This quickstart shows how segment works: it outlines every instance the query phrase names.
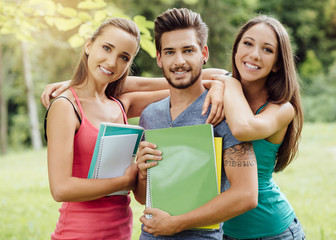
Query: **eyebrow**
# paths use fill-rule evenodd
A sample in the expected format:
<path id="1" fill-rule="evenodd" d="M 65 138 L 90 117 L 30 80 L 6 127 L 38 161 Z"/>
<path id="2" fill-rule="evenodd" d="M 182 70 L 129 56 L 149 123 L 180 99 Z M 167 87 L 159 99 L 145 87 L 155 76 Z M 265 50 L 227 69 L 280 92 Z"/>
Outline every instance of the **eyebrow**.
<path id="1" fill-rule="evenodd" d="M 276 48 L 273 44 L 266 42 L 265 41 L 265 45 L 267 45 L 271 46 L 276 49 Z M 251 41 L 255 41 L 255 39 L 251 37 L 248 36 L 243 39 L 247 39 L 246 38 L 253 40 Z"/>
<path id="2" fill-rule="evenodd" d="M 182 49 L 186 49 L 193 48 L 193 49 L 197 48 L 197 46 L 193 44 L 191 45 L 183 46 Z M 167 47 L 162 50 L 164 51 L 168 51 L 173 50 L 175 49 L 171 47 Z"/>
<path id="3" fill-rule="evenodd" d="M 113 48 L 114 48 L 116 47 L 112 44 L 107 42 L 105 42 L 106 44 Z M 129 56 L 130 57 L 132 56 L 127 52 L 122 52 L 125 54 Z"/>

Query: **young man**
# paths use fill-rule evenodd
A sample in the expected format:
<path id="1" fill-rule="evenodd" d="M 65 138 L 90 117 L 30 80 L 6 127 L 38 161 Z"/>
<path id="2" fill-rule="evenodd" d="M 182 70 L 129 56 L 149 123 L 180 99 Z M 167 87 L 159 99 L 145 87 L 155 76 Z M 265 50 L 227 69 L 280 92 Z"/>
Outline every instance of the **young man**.
<path id="1" fill-rule="evenodd" d="M 201 83 L 202 66 L 208 59 L 209 53 L 206 45 L 208 32 L 207 26 L 202 20 L 199 14 L 187 9 L 170 9 L 163 13 L 155 19 L 155 25 L 154 29 L 157 52 L 157 62 L 169 84 L 170 97 L 149 105 L 142 113 L 140 119 L 140 125 L 146 129 L 165 128 L 201 124 L 205 123 L 208 114 L 201 115 L 203 105 L 207 91 Z M 258 194 L 257 184 L 257 165 L 251 143 L 242 143 L 233 137 L 226 122 L 222 122 L 213 128 L 215 135 L 223 138 L 223 163 L 225 171 L 222 175 L 222 192 L 224 189 L 224 185 L 228 186 L 226 190 L 206 204 L 199 208 L 179 216 L 171 216 L 167 213 L 159 209 L 147 208 L 144 213 L 153 215 L 152 219 L 147 219 L 143 215 L 140 220 L 144 224 L 140 239 L 222 239 L 222 229 L 212 231 L 202 230 L 187 230 L 192 228 L 209 225 L 225 221 L 256 207 Z M 141 203 L 145 202 L 146 176 L 146 168 L 155 167 L 156 162 L 146 163 L 147 160 L 161 160 L 161 152 L 155 149 L 154 145 L 148 142 L 142 142 L 140 148 L 138 156 L 138 166 L 139 170 L 138 181 L 138 186 L 135 193 L 136 199 Z M 168 237 L 161 235 L 174 235 Z M 248 164 L 240 164 L 244 162 Z"/>

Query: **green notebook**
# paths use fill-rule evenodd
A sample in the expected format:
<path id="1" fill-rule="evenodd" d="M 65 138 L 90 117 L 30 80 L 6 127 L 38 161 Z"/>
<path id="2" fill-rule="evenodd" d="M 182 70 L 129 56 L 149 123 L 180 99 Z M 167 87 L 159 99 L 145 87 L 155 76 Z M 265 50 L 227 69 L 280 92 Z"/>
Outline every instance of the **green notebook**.
<path id="1" fill-rule="evenodd" d="M 135 125 L 116 124 L 114 123 L 103 122 L 101 123 L 97 139 L 90 166 L 89 172 L 87 178 L 110 178 L 122 176 L 125 170 L 135 159 L 136 153 L 144 131 L 142 127 Z M 112 193 L 109 195 L 119 195 L 128 194 L 128 190 Z"/>
<path id="2" fill-rule="evenodd" d="M 157 166 L 148 169 L 146 202 L 146 206 L 158 208 L 167 212 L 172 215 L 178 215 L 183 214 L 199 207 L 208 202 L 219 194 L 218 177 L 217 175 L 215 145 L 212 125 L 208 124 L 196 125 L 161 129 L 145 130 L 145 140 L 156 144 L 158 149 L 162 151 L 163 160 L 159 161 Z M 211 229 L 219 228 L 219 224 L 207 227 Z"/>

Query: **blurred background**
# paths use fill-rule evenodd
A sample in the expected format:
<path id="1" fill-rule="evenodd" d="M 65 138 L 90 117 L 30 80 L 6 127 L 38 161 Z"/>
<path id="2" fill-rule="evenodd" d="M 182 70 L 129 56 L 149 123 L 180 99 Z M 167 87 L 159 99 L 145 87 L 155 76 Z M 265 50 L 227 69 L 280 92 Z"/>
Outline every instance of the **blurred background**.
<path id="1" fill-rule="evenodd" d="M 45 143 L 42 139 L 42 124 L 45 110 L 39 102 L 39 97 L 46 84 L 70 79 L 79 56 L 79 52 L 84 41 L 103 20 L 112 16 L 128 16 L 138 24 L 142 32 L 142 48 L 135 60 L 133 70 L 134 75 L 151 76 L 161 76 L 161 69 L 156 66 L 152 27 L 154 18 L 166 9 L 174 7 L 186 7 L 200 13 L 210 30 L 208 43 L 210 51 L 210 59 L 206 66 L 230 69 L 231 47 L 238 27 L 248 19 L 259 13 L 269 14 L 276 17 L 286 26 L 291 38 L 296 57 L 298 70 L 302 83 L 302 93 L 306 122 L 334 122 L 336 118 L 336 41 L 336 0 L 295 0 L 291 1 L 281 0 L 146 0 L 139 1 L 131 0 L 87 0 L 83 1 L 47 0 L 1 0 L 0 5 L 0 71 L 1 153 L 28 147 L 41 148 Z"/>
<path id="2" fill-rule="evenodd" d="M 0 189 L 0 209 L 11 209 L 0 213 L 0 226 L 0 239 L 45 239 L 49 237 L 57 218 L 57 206 L 49 195 L 46 166 L 46 143 L 43 138 L 43 123 L 46 110 L 41 104 L 39 98 L 46 84 L 70 79 L 78 60 L 82 45 L 86 39 L 105 19 L 115 16 L 127 17 L 134 20 L 140 28 L 142 36 L 141 49 L 134 62 L 132 71 L 135 76 L 161 76 L 161 69 L 156 66 L 155 51 L 153 40 L 153 21 L 157 15 L 169 8 L 187 7 L 199 13 L 210 29 L 208 44 L 210 51 L 210 59 L 205 67 L 231 68 L 230 63 L 231 49 L 238 27 L 250 18 L 260 13 L 272 15 L 280 20 L 286 27 L 291 37 L 301 84 L 301 91 L 305 114 L 305 124 L 301 154 L 296 162 L 279 178 L 281 186 L 290 193 L 288 197 L 300 214 L 309 239 L 336 239 L 336 210 L 335 178 L 332 177 L 336 170 L 336 141 L 335 137 L 336 105 L 336 0 L 206 0 L 72 0 L 0 0 L 0 176 L 0 181 L 4 184 Z M 27 194 L 15 199 L 19 191 Z M 44 209 L 36 214 L 35 209 Z M 34 216 L 37 220 L 28 220 Z M 26 227 L 17 228 L 18 224 Z M 321 188 L 328 190 L 316 191 Z M 49 220 L 41 220 L 45 217 Z"/>

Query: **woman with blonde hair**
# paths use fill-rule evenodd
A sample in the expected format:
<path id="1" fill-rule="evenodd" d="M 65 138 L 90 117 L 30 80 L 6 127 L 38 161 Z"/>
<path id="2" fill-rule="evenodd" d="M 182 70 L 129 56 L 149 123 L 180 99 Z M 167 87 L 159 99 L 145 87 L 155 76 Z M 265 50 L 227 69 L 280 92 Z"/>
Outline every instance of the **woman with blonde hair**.
<path id="1" fill-rule="evenodd" d="M 130 197 L 126 195 L 105 196 L 110 193 L 122 190 L 132 190 L 136 187 L 137 173 L 137 164 L 132 164 L 121 177 L 102 179 L 87 179 L 87 177 L 100 123 L 109 122 L 127 124 L 127 114 L 137 114 L 134 109 L 139 111 L 154 99 L 158 100 L 167 95 L 163 92 L 152 93 L 151 98 L 146 99 L 137 94 L 121 96 L 121 90 L 133 60 L 139 49 L 140 33 L 135 23 L 130 20 L 122 18 L 112 18 L 102 24 L 86 42 L 82 56 L 70 84 L 70 89 L 66 90 L 62 95 L 54 100 L 48 110 L 46 118 L 46 135 L 48 143 L 48 169 L 51 194 L 56 201 L 63 203 L 60 209 L 60 216 L 55 231 L 50 238 L 55 239 L 131 239 L 132 227 L 132 212 L 130 206 Z"/>
<path id="2" fill-rule="evenodd" d="M 88 173 L 100 123 L 107 122 L 127 124 L 127 118 L 139 116 L 142 111 L 148 104 L 162 99 L 170 94 L 167 88 L 168 84 L 164 78 L 133 78 L 128 76 L 132 62 L 140 47 L 140 30 L 133 21 L 123 18 L 112 18 L 103 23 L 85 43 L 81 58 L 71 81 L 48 85 L 41 97 L 42 104 L 49 107 L 45 119 L 46 137 L 48 145 L 48 169 L 51 194 L 56 201 L 63 203 L 60 209 L 60 215 L 55 231 L 50 238 L 57 240 L 62 239 L 131 239 L 133 219 L 129 195 L 119 195 L 107 196 L 108 194 L 122 190 L 135 190 L 138 175 L 137 163 L 132 164 L 121 177 L 102 179 L 87 179 Z M 216 88 L 212 88 L 215 96 L 221 96 L 216 100 L 212 100 L 214 109 L 212 117 L 216 122 L 218 104 L 222 103 L 222 96 Z M 56 88 L 62 93 L 49 105 L 49 96 Z M 128 80 L 127 86 L 123 87 Z"/>

